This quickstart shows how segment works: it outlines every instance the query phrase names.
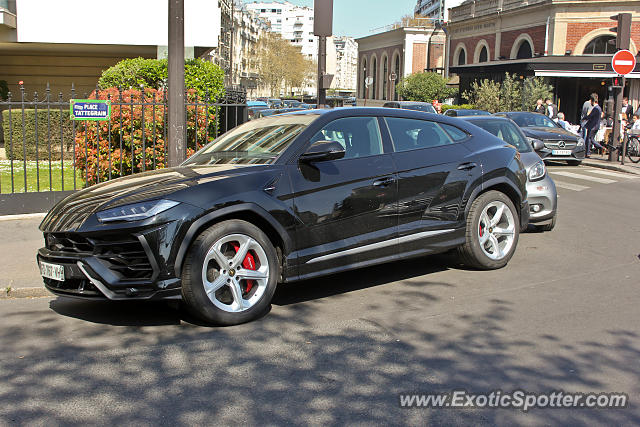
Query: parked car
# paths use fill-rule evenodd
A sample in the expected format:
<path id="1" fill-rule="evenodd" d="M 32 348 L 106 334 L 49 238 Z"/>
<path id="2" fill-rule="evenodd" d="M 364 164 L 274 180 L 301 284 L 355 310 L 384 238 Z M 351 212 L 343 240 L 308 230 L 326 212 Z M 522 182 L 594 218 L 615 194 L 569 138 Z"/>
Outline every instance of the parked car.
<path id="1" fill-rule="evenodd" d="M 258 112 L 268 109 L 268 107 L 264 106 L 251 106 L 253 107 L 248 107 L 248 116 L 249 120 L 251 120 L 257 117 L 259 117 Z"/>
<path id="2" fill-rule="evenodd" d="M 494 115 L 510 118 L 519 126 L 532 144 L 535 150 L 543 160 L 565 161 L 570 165 L 577 166 L 581 163 L 585 156 L 585 142 L 583 138 L 563 128 L 548 117 L 542 114 L 530 112 L 501 112 Z"/>
<path id="3" fill-rule="evenodd" d="M 279 109 L 265 109 L 258 112 L 256 117 L 268 117 L 274 115 L 286 113 L 295 111 L 299 111 L 303 109 L 301 108 L 281 108 Z"/>
<path id="4" fill-rule="evenodd" d="M 268 108 L 268 106 L 266 102 L 264 101 L 257 100 L 255 101 L 247 101 L 247 106 L 250 107 L 263 107 Z"/>
<path id="5" fill-rule="evenodd" d="M 281 100 L 276 98 L 271 98 L 273 99 L 269 99 L 268 102 L 269 108 L 280 108 L 284 105 L 283 104 Z"/>
<path id="6" fill-rule="evenodd" d="M 373 108 L 344 108 L 300 111 L 247 122 L 216 138 L 178 167 L 146 172 L 94 185 L 72 194 L 51 209 L 40 225 L 46 241 L 37 256 L 46 287 L 55 294 L 91 299 L 122 300 L 180 298 L 191 312 L 205 321 L 229 325 L 249 321 L 266 313 L 278 282 L 291 282 L 400 259 L 457 249 L 465 264 L 484 270 L 504 267 L 516 250 L 520 229 L 528 223 L 529 209 L 526 197 L 526 171 L 515 148 L 469 122 L 438 115 L 399 109 Z"/>
<path id="7" fill-rule="evenodd" d="M 551 231 L 555 226 L 557 219 L 557 190 L 554 182 L 547 172 L 544 162 L 534 150 L 531 144 L 516 123 L 507 118 L 492 116 L 464 116 L 463 119 L 489 132 L 515 147 L 519 152 L 523 163 L 527 171 L 527 198 L 530 210 L 530 223 L 545 231 Z"/>
<path id="8" fill-rule="evenodd" d="M 491 115 L 491 113 L 487 111 L 483 110 L 473 109 L 447 109 L 444 113 L 445 115 L 453 117 L 471 116 L 484 115 Z"/>
<path id="9" fill-rule="evenodd" d="M 431 113 L 437 114 L 436 110 L 431 103 L 422 102 L 406 101 L 391 101 L 383 104 L 383 108 L 393 108 L 406 109 Z"/>

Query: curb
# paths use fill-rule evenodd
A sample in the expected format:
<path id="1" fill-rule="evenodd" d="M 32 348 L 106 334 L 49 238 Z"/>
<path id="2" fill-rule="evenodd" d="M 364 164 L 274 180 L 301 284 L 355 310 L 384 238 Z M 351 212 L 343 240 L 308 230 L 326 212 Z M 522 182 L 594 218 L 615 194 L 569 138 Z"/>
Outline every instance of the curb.
<path id="1" fill-rule="evenodd" d="M 640 175 L 640 169 L 636 170 L 630 167 L 617 164 L 611 164 L 608 162 L 601 161 L 588 159 L 584 159 L 582 162 L 583 165 L 604 169 L 637 175 Z"/>
<path id="2" fill-rule="evenodd" d="M 45 217 L 47 213 L 32 213 L 30 214 L 22 214 L 6 215 L 0 216 L 0 222 L 7 221 L 17 220 L 36 219 L 41 219 Z"/>
<path id="3" fill-rule="evenodd" d="M 14 288 L 2 289 L 0 296 L 0 300 L 8 299 L 25 298 L 32 298 L 54 296 L 43 287 L 29 287 L 27 288 Z"/>

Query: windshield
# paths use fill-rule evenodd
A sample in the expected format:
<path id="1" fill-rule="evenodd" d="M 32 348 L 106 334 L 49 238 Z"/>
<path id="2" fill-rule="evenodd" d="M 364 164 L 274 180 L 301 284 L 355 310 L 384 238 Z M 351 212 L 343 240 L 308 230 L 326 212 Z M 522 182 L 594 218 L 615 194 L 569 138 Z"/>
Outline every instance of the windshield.
<path id="1" fill-rule="evenodd" d="M 479 127 L 500 138 L 509 144 L 515 147 L 519 152 L 523 153 L 532 151 L 531 145 L 527 140 L 519 129 L 512 123 L 506 120 L 485 119 L 483 120 L 470 120 L 470 122 Z"/>
<path id="2" fill-rule="evenodd" d="M 254 120 L 239 126 L 224 134 L 208 144 L 187 160 L 183 165 L 203 165 L 233 163 L 238 164 L 271 164 L 307 126 L 317 118 L 317 114 L 305 114 L 303 115 L 283 115 Z"/>
<path id="3" fill-rule="evenodd" d="M 509 118 L 516 122 L 518 126 L 523 127 L 541 127 L 556 128 L 559 126 L 548 117 L 542 114 L 536 113 L 513 113 L 509 114 Z"/>
<path id="4" fill-rule="evenodd" d="M 420 105 L 422 104 L 411 104 L 407 105 L 402 105 L 401 108 L 406 109 L 420 111 L 432 113 L 436 113 L 435 109 L 432 105 L 428 104 Z"/>

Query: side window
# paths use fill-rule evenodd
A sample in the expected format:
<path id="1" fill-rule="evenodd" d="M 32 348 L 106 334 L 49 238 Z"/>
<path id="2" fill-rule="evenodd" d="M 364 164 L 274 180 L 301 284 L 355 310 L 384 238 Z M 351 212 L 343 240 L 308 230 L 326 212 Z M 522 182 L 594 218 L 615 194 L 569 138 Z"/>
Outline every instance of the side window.
<path id="1" fill-rule="evenodd" d="M 424 120 L 401 118 L 393 118 L 387 117 L 385 119 L 389 128 L 394 145 L 396 151 L 408 151 L 418 149 L 431 148 L 450 144 L 454 143 L 452 138 L 435 122 Z"/>
<path id="2" fill-rule="evenodd" d="M 314 135 L 312 142 L 323 140 L 328 141 L 335 141 L 341 144 L 345 149 L 345 159 L 350 158 L 356 158 L 382 154 L 382 143 L 377 120 L 375 117 L 351 117 L 334 120 L 328 124 Z"/>
<path id="3" fill-rule="evenodd" d="M 454 126 L 440 123 L 440 125 L 451 138 L 454 142 L 461 142 L 467 139 L 469 136 L 467 133 L 460 129 Z"/>

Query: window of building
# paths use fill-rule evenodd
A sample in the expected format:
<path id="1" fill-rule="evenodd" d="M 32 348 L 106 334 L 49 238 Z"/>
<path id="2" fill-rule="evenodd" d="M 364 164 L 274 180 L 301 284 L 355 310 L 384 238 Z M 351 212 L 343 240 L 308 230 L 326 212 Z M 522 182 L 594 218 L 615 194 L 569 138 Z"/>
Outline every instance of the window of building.
<path id="1" fill-rule="evenodd" d="M 277 23 L 281 23 L 281 19 L 277 19 Z"/>
<path id="2" fill-rule="evenodd" d="M 527 40 L 523 40 L 520 45 L 517 52 L 516 59 L 522 59 L 531 58 L 532 56 L 532 50 L 531 46 Z"/>
<path id="3" fill-rule="evenodd" d="M 383 76 L 382 74 L 383 81 L 383 86 L 382 84 L 383 91 L 382 98 L 383 100 L 387 100 L 388 69 L 388 58 L 385 56 L 383 60 Z"/>
<path id="4" fill-rule="evenodd" d="M 488 60 L 488 54 L 486 46 L 483 46 L 480 52 L 479 57 L 479 61 L 480 63 L 489 61 Z"/>
<path id="5" fill-rule="evenodd" d="M 377 80 L 378 76 L 377 71 L 377 59 L 373 57 L 372 64 L 372 79 L 373 77 L 372 90 L 370 96 L 371 99 L 377 99 Z"/>
<path id="6" fill-rule="evenodd" d="M 465 65 L 466 63 L 466 53 L 465 49 L 460 49 L 458 56 L 457 66 L 458 65 Z"/>
<path id="7" fill-rule="evenodd" d="M 615 47 L 616 38 L 611 35 L 604 35 L 595 38 L 588 43 L 583 52 L 583 54 L 590 55 L 594 55 L 612 54 L 616 52 L 616 45 Z"/>
<path id="8" fill-rule="evenodd" d="M 313 39 L 309 39 L 309 42 L 312 43 L 315 41 Z"/>

